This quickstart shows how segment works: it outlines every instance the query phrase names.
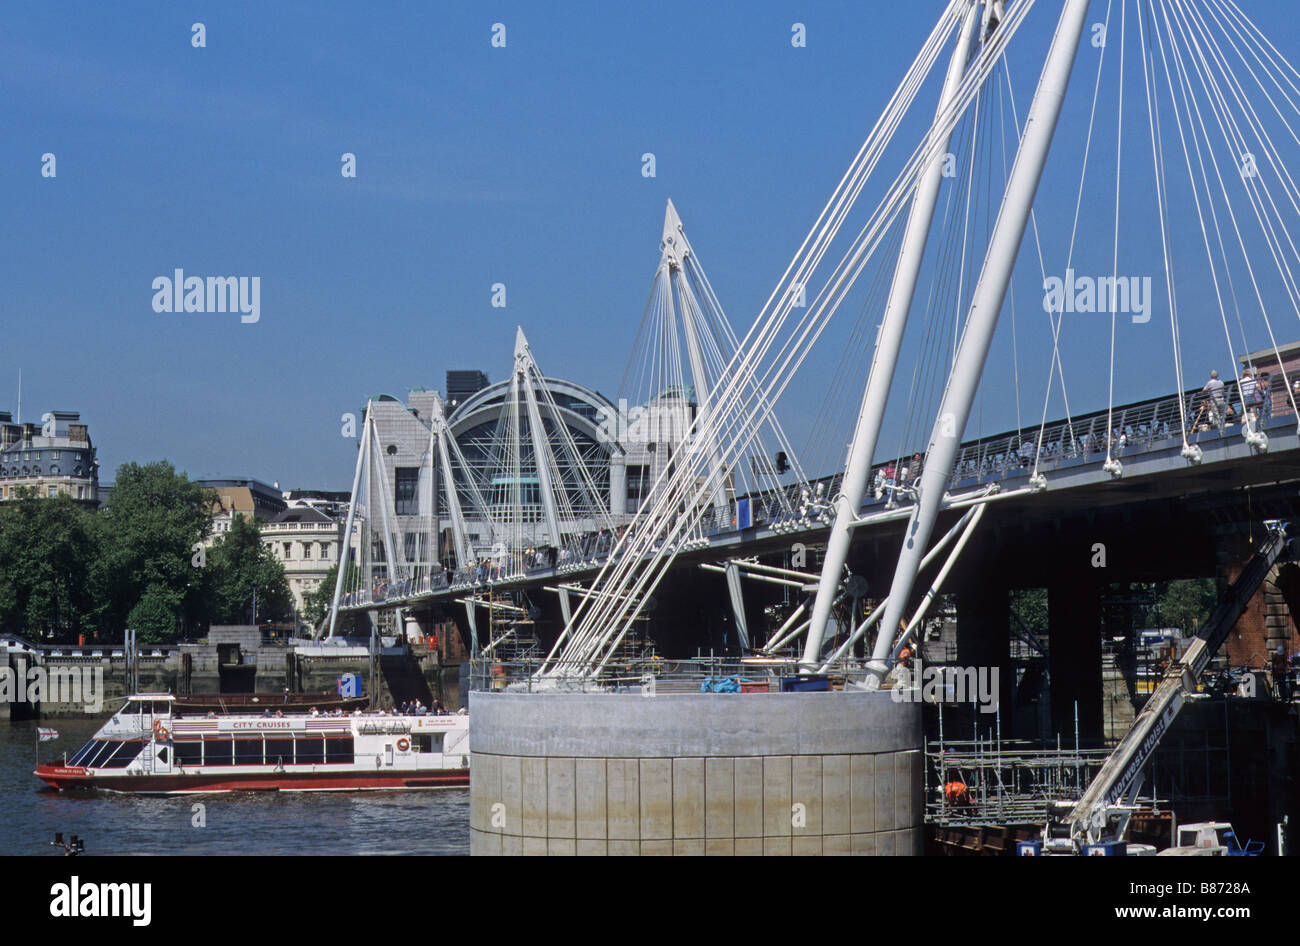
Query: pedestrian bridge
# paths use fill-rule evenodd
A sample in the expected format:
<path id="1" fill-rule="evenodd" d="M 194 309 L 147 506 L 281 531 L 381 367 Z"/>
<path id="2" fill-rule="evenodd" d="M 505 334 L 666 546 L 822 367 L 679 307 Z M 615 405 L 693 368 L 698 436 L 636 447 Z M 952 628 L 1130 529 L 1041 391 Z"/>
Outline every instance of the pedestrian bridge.
<path id="1" fill-rule="evenodd" d="M 1062 508 L 1096 501 L 1096 490 L 1105 490 L 1113 502 L 1119 495 L 1140 498 L 1166 488 L 1180 490 L 1261 485 L 1300 474 L 1300 429 L 1289 405 L 1262 422 L 1211 427 L 1202 393 L 1194 390 L 1056 421 L 1037 429 L 1005 432 L 962 444 L 944 505 L 955 510 L 977 503 L 1017 503 L 1035 497 Z M 512 555 L 501 561 L 480 562 L 471 568 L 351 592 L 340 601 L 341 613 L 409 607 L 491 593 L 521 590 L 562 583 L 574 588 L 592 578 L 620 551 L 621 532 L 595 531 L 570 549 L 535 549 L 532 559 Z M 700 537 L 689 543 L 683 563 L 734 558 L 823 541 L 834 515 L 841 475 L 789 487 L 780 502 L 769 493 L 739 497 L 722 510 L 710 509 L 702 515 Z M 858 511 L 858 535 L 905 520 L 911 515 L 919 471 L 907 468 L 907 462 L 890 461 L 873 466 L 873 490 Z M 1228 404 L 1236 400 L 1235 382 L 1228 386 Z"/>

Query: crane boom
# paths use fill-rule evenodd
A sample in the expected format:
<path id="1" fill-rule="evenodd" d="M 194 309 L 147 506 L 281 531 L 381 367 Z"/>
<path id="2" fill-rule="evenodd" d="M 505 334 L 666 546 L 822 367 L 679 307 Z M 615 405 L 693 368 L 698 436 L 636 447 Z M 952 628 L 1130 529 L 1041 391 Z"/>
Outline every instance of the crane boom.
<path id="1" fill-rule="evenodd" d="M 1114 808 L 1131 802 L 1141 783 L 1142 772 L 1190 694 L 1196 693 L 1198 679 L 1210 662 L 1275 564 L 1287 556 L 1289 543 L 1284 522 L 1268 521 L 1268 536 L 1224 595 L 1181 659 L 1173 665 L 1080 798 L 1065 817 L 1060 827 L 1067 827 L 1071 847 L 1086 836 L 1089 842 L 1118 840 L 1127 824 L 1127 812 L 1116 818 Z M 1055 835 L 1064 842 L 1064 830 Z"/>

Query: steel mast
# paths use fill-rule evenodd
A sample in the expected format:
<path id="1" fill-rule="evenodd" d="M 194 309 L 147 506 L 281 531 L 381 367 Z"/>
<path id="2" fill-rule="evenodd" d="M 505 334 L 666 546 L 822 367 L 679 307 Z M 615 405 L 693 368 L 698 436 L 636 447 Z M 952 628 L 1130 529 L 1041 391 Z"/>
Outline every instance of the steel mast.
<path id="1" fill-rule="evenodd" d="M 893 281 L 880 329 L 840 493 L 836 500 L 836 519 L 832 527 L 808 630 L 802 666 L 811 670 L 819 666 L 825 630 L 838 590 L 852 537 L 853 521 L 857 518 L 868 482 L 886 405 L 922 263 L 942 181 L 949 135 L 920 178 L 900 248 Z M 970 56 L 974 33 L 979 21 L 980 0 L 973 0 L 959 29 L 935 119 L 939 125 L 955 99 Z"/>
<path id="2" fill-rule="evenodd" d="M 1024 128 L 1017 156 L 1009 177 L 1000 212 L 990 239 L 981 275 L 975 289 L 966 324 L 930 440 L 916 504 L 910 517 L 865 684 L 874 689 L 885 674 L 893 640 L 910 598 L 922 558 L 932 535 L 967 423 L 1055 131 L 1088 12 L 1089 0 L 1066 0 Z"/>

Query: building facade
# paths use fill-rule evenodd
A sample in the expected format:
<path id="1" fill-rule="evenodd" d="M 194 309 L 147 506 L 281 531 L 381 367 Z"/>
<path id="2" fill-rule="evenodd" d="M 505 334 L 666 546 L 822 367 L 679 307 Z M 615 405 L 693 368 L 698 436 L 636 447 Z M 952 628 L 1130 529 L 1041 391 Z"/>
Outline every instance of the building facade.
<path id="1" fill-rule="evenodd" d="M 337 562 L 346 519 L 346 508 L 342 517 L 334 517 L 307 502 L 296 501 L 291 506 L 261 526 L 262 541 L 283 566 L 296 613 L 302 614 L 305 596 L 317 589 L 332 565 Z"/>
<path id="2" fill-rule="evenodd" d="M 76 411 L 54 411 L 43 414 L 41 423 L 16 423 L 9 411 L 0 411 L 0 502 L 15 499 L 23 488 L 31 488 L 40 498 L 51 498 L 63 495 L 94 507 L 99 503 L 98 459 L 86 426 Z"/>
<path id="3" fill-rule="evenodd" d="M 236 516 L 250 517 L 264 524 L 289 508 L 279 488 L 254 479 L 206 479 L 194 481 L 212 493 L 212 531 L 204 543 L 210 547 L 216 540 L 229 531 Z"/>

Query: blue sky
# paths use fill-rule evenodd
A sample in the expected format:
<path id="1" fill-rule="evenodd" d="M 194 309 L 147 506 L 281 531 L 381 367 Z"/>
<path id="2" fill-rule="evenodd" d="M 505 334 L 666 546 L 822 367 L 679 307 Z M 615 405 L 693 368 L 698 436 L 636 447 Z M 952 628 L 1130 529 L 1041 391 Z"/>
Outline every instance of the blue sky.
<path id="1" fill-rule="evenodd" d="M 51 409 L 79 409 L 98 445 L 106 482 L 120 462 L 168 458 L 192 476 L 252 476 L 289 487 L 347 488 L 355 447 L 340 436 L 340 416 L 376 393 L 441 386 L 447 368 L 483 368 L 494 381 L 508 373 L 516 323 L 523 325 L 542 368 L 616 396 L 657 262 L 664 200 L 671 197 L 736 329 L 747 329 L 933 24 L 941 2 L 609 4 L 6 3 L 0 41 L 0 197 L 5 207 L 0 408 L 15 409 L 21 367 L 25 420 Z M 1040 204 L 1050 271 L 1063 261 L 1095 66 L 1084 47 L 1058 145 L 1065 157 L 1048 171 Z M 180 267 L 189 275 L 260 275 L 261 320 L 242 325 L 237 314 L 154 313 L 151 281 Z M 1040 413 L 1048 351 L 1036 263 L 1018 268 L 1018 340 L 1026 415 Z M 1173 390 L 1168 320 L 1119 341 L 1131 354 L 1116 396 L 1141 397 Z M 1107 361 L 1096 322 L 1070 344 L 1071 403 L 1077 410 L 1104 407 Z M 1022 119 L 1057 6 L 1042 1 L 1016 42 L 1011 61 Z M 1001 329 L 978 422 L 986 433 L 1016 424 L 1008 401 L 1011 337 Z M 792 427 L 809 428 L 838 357 L 833 341 L 781 411 Z M 1189 385 L 1228 360 L 1217 314 L 1182 347 Z M 1080 240 L 1108 259 L 1113 222 L 1102 210 L 1086 214 Z M 1244 4 L 1259 23 L 1283 22 L 1291 6 L 1256 0 Z M 1292 33 L 1272 36 L 1283 53 L 1300 62 L 1300 42 Z M 1134 271 L 1161 275 L 1144 239 Z M 855 410 L 863 375 L 834 395 Z M 357 155 L 357 179 L 339 175 L 343 152 Z M 56 154 L 57 178 L 41 177 L 41 154 Z M 191 47 L 191 23 L 205 24 L 207 48 Z M 508 286 L 505 310 L 490 305 L 495 282 Z M 794 22 L 806 24 L 807 48 L 791 47 Z M 640 174 L 644 152 L 656 154 L 656 178 Z M 506 48 L 489 43 L 495 22 L 506 24 Z M 928 115 L 938 89 L 926 88 L 918 102 Z M 1278 341 L 1300 337 L 1288 321 Z"/>

